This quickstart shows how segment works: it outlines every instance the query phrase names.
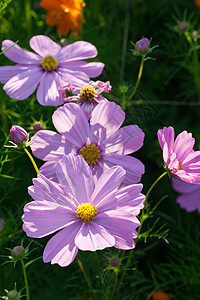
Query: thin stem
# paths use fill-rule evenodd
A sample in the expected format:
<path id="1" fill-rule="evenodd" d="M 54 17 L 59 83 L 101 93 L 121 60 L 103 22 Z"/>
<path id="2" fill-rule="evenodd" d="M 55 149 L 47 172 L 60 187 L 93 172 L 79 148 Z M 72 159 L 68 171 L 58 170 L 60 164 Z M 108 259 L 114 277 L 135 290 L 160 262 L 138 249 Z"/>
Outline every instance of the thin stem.
<path id="1" fill-rule="evenodd" d="M 25 8 L 24 6 L 26 21 L 26 26 L 28 33 L 28 35 L 30 35 L 32 30 L 32 26 L 31 13 L 31 4 L 30 0 L 26 0 L 25 3 Z"/>
<path id="2" fill-rule="evenodd" d="M 135 94 L 139 85 L 141 78 L 143 70 L 144 64 L 144 56 L 143 54 L 140 66 L 138 75 L 136 84 L 131 94 L 127 100 L 126 106 L 127 104 L 128 106 L 128 104 Z"/>
<path id="3" fill-rule="evenodd" d="M 26 153 L 30 159 L 37 174 L 39 174 L 39 171 L 37 166 L 32 156 L 29 152 L 25 146 L 24 148 L 23 148 Z"/>
<path id="4" fill-rule="evenodd" d="M 81 269 L 83 275 L 88 287 L 92 294 L 94 300 L 96 298 L 94 294 L 92 286 L 88 277 L 83 266 L 81 261 L 80 261 L 79 257 L 76 257 L 76 260 L 78 264 L 80 269 Z"/>
<path id="5" fill-rule="evenodd" d="M 30 296 L 29 291 L 28 281 L 27 277 L 26 270 L 24 263 L 23 259 L 22 261 L 21 259 L 21 263 L 23 271 L 25 285 L 26 291 L 26 300 L 30 300 Z"/>
<path id="6" fill-rule="evenodd" d="M 97 252 L 98 251 L 93 252 L 95 253 L 96 263 L 97 261 L 97 266 L 99 274 L 99 275 L 101 279 L 102 285 L 103 283 L 103 277 L 100 264 L 99 258 Z"/>
<path id="7" fill-rule="evenodd" d="M 118 271 L 115 271 L 114 285 L 110 300 L 112 300 L 115 294 L 116 288 L 117 288 L 118 278 Z"/>
<path id="8" fill-rule="evenodd" d="M 155 181 L 150 187 L 146 194 L 146 196 L 144 202 L 148 199 L 149 195 L 154 187 L 167 173 L 167 171 L 166 171 L 158 177 L 156 181 L 155 179 Z"/>

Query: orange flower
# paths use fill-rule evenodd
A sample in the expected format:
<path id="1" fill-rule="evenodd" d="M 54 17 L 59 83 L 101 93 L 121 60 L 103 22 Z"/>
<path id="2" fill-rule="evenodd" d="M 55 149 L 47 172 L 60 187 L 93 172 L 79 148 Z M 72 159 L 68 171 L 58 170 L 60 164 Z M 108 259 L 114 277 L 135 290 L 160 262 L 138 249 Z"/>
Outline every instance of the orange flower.
<path id="1" fill-rule="evenodd" d="M 67 35 L 67 33 L 71 30 L 79 30 L 80 28 L 81 11 L 82 5 L 81 6 L 82 0 L 42 0 L 40 4 L 44 9 L 48 10 L 48 12 L 46 16 L 46 23 L 51 26 L 53 26 L 57 25 L 57 31 L 63 35 Z"/>
<path id="2" fill-rule="evenodd" d="M 158 292 L 154 292 L 152 295 L 152 299 L 155 300 L 171 300 L 172 298 L 172 294 L 168 294 L 162 291 Z"/>
<path id="3" fill-rule="evenodd" d="M 200 7 L 200 0 L 195 0 L 195 4 L 199 7 Z"/>

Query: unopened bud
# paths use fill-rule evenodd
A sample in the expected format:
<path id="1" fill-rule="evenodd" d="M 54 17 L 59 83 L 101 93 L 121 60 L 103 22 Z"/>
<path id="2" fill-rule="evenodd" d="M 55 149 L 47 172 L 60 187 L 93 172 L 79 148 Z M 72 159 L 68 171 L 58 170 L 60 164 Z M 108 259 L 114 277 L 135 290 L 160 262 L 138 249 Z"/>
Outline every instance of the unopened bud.
<path id="1" fill-rule="evenodd" d="M 25 144 L 28 140 L 29 137 L 28 134 L 25 129 L 20 126 L 16 125 L 12 125 L 11 129 L 10 130 L 10 135 L 12 142 L 13 142 L 17 145 L 21 145 Z"/>
<path id="2" fill-rule="evenodd" d="M 23 246 L 18 246 L 14 247 L 11 251 L 11 254 L 14 259 L 16 260 L 20 260 L 24 258 L 25 254 L 25 250 Z"/>
<path id="3" fill-rule="evenodd" d="M 187 29 L 188 25 L 185 21 L 180 22 L 177 26 L 178 30 L 181 31 L 185 31 Z"/>
<path id="4" fill-rule="evenodd" d="M 43 124 L 40 122 L 38 121 L 33 124 L 33 128 L 35 131 L 39 131 L 39 130 L 43 129 Z"/>
<path id="5" fill-rule="evenodd" d="M 17 291 L 15 290 L 10 290 L 12 291 L 8 291 L 7 296 L 7 298 L 11 300 L 11 299 L 14 300 L 18 299 L 18 295 L 19 296 Z"/>
<path id="6" fill-rule="evenodd" d="M 136 50 L 141 53 L 144 53 L 148 51 L 150 47 L 150 41 L 146 38 L 144 38 L 140 40 L 136 43 Z"/>
<path id="7" fill-rule="evenodd" d="M 111 265 L 116 266 L 119 264 L 119 259 L 116 257 L 115 257 L 111 259 Z"/>

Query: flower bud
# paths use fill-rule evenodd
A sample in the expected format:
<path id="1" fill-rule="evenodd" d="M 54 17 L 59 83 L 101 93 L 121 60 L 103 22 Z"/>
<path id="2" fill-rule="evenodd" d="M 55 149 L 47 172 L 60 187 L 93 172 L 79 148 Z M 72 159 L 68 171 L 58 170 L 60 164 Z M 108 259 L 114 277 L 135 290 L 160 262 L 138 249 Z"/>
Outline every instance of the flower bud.
<path id="1" fill-rule="evenodd" d="M 5 221 L 4 220 L 0 218 L 0 234 L 4 229 L 4 225 Z"/>
<path id="2" fill-rule="evenodd" d="M 14 247 L 11 251 L 12 258 L 16 260 L 20 260 L 24 258 L 25 256 L 25 250 L 23 246 L 18 246 Z"/>
<path id="3" fill-rule="evenodd" d="M 144 38 L 140 40 L 136 43 L 136 50 L 141 53 L 144 53 L 148 51 L 150 47 L 150 41 L 146 38 Z"/>
<path id="4" fill-rule="evenodd" d="M 17 145 L 21 145 L 26 143 L 27 142 L 29 137 L 28 134 L 25 129 L 24 130 L 21 126 L 13 125 L 12 126 L 10 130 L 10 134 L 12 142 L 13 142 Z"/>
<path id="5" fill-rule="evenodd" d="M 178 30 L 181 31 L 185 31 L 187 29 L 188 25 L 185 21 L 180 22 L 177 26 Z"/>
<path id="6" fill-rule="evenodd" d="M 7 298 L 11 300 L 11 299 L 14 300 L 18 299 L 18 295 L 19 296 L 17 291 L 15 290 L 10 290 L 12 291 L 8 291 L 7 294 Z"/>
<path id="7" fill-rule="evenodd" d="M 33 128 L 35 131 L 39 131 L 39 130 L 43 129 L 43 124 L 40 122 L 38 121 L 33 124 Z"/>
<path id="8" fill-rule="evenodd" d="M 119 259 L 116 257 L 115 257 L 111 259 L 111 265 L 116 266 L 119 264 Z"/>

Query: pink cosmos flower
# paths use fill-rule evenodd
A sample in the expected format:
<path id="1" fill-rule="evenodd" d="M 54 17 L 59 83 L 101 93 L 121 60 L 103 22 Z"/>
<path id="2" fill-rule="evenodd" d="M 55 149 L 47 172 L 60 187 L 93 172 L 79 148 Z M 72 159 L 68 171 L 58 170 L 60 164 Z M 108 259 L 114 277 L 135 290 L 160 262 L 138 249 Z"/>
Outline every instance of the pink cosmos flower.
<path id="1" fill-rule="evenodd" d="M 95 182 L 90 168 L 81 156 L 74 156 L 70 154 L 66 156 L 57 164 L 56 171 L 58 183 L 53 182 L 41 175 L 33 180 L 34 185 L 29 188 L 29 193 L 35 201 L 26 204 L 24 208 L 23 223 L 23 229 L 29 237 L 40 238 L 49 235 L 58 231 L 49 241 L 44 249 L 43 258 L 44 262 L 51 262 L 51 264 L 58 264 L 63 267 L 68 265 L 74 260 L 79 249 L 85 251 L 94 251 L 113 246 L 120 249 L 133 249 L 135 244 L 133 240 L 137 235 L 135 230 L 140 224 L 136 217 L 143 207 L 144 195 L 140 193 L 142 189 L 142 184 L 135 184 L 118 189 L 125 175 L 124 169 L 119 166 L 112 167 L 100 176 L 96 183 Z"/>
<path id="2" fill-rule="evenodd" d="M 0 67 L 0 82 L 5 84 L 4 89 L 8 96 L 17 100 L 23 100 L 30 96 L 34 92 L 38 85 L 37 96 L 38 102 L 42 105 L 49 105 L 56 106 L 64 103 L 64 100 L 59 97 L 58 87 L 64 83 L 75 83 L 79 85 L 83 84 L 85 82 L 89 82 L 90 78 L 88 77 L 95 77 L 100 75 L 104 66 L 104 63 L 93 62 L 87 63 L 81 60 L 97 56 L 97 50 L 92 44 L 83 41 L 79 41 L 63 47 L 63 48 L 48 37 L 43 35 L 38 35 L 30 38 L 30 46 L 37 54 L 24 50 L 16 44 L 4 53 L 9 59 L 17 63 L 15 66 L 4 66 Z M 4 51 L 15 43 L 10 40 L 4 40 L 2 44 L 2 50 Z"/>
<path id="3" fill-rule="evenodd" d="M 180 179 L 189 183 L 196 183 L 200 182 L 200 151 L 194 151 L 193 148 L 195 141 L 194 137 L 192 139 L 192 134 L 185 131 L 181 132 L 174 141 L 174 127 L 165 127 L 162 129 L 158 130 L 158 139 L 161 147 L 163 151 L 163 159 L 166 166 L 169 171 L 174 175 Z"/>
<path id="4" fill-rule="evenodd" d="M 114 165 L 121 165 L 126 171 L 126 177 L 123 184 L 130 184 L 139 182 L 144 171 L 144 165 L 137 159 L 128 155 L 136 151 L 142 147 L 144 138 L 144 132 L 136 125 L 131 125 L 120 128 L 124 120 L 125 115 L 120 106 L 116 105 L 114 102 L 102 101 L 96 106 L 92 112 L 90 122 L 90 124 L 84 110 L 78 105 L 74 103 L 68 103 L 57 109 L 52 116 L 53 124 L 59 133 L 48 130 L 40 130 L 32 138 L 31 148 L 35 156 L 43 160 L 47 161 L 39 171 L 51 180 L 56 180 L 55 171 L 57 162 L 66 154 L 72 153 L 75 155 L 81 155 L 90 166 L 93 173 L 97 178 L 101 175 L 103 171 Z"/>
<path id="5" fill-rule="evenodd" d="M 84 109 L 89 119 L 91 117 L 91 113 L 94 108 L 102 100 L 107 101 L 107 99 L 102 96 L 101 93 L 103 92 L 107 92 L 107 93 L 111 90 L 111 86 L 109 81 L 105 82 L 99 81 L 93 82 L 95 81 L 91 81 L 87 84 L 84 84 L 78 87 L 72 84 L 64 84 L 58 88 L 59 91 L 61 96 L 66 102 L 77 101 L 80 106 Z M 68 91 L 72 93 L 77 96 L 72 96 L 66 97 L 66 91 Z"/>
<path id="6" fill-rule="evenodd" d="M 180 207 L 184 209 L 188 212 L 196 211 L 197 209 L 200 214 L 200 184 L 192 184 L 179 180 L 172 178 L 172 185 L 175 191 L 181 194 L 181 195 L 177 197 L 176 201 L 180 206 Z"/>

